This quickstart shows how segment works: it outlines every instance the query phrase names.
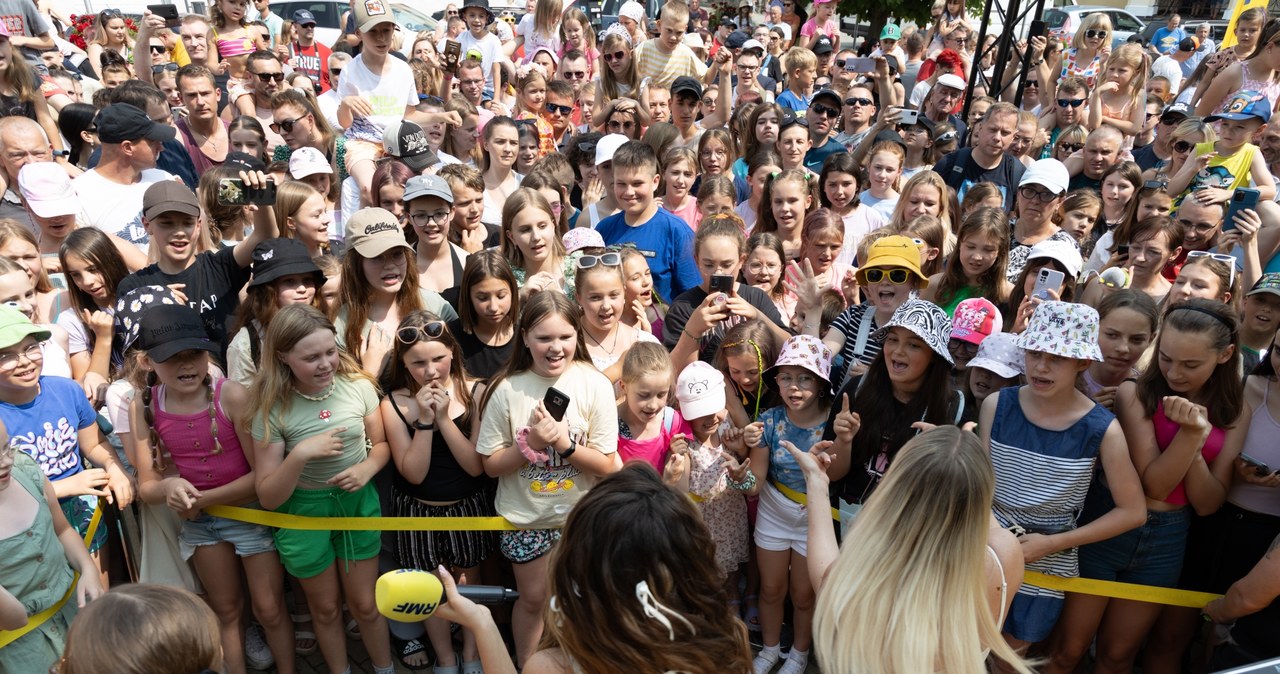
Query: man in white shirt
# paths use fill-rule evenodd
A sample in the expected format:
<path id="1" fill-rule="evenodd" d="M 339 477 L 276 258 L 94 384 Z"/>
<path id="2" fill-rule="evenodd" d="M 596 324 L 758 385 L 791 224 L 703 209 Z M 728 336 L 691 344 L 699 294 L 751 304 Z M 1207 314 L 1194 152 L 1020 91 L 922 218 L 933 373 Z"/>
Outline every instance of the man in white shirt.
<path id="1" fill-rule="evenodd" d="M 1180 42 L 1176 50 L 1170 54 L 1162 55 L 1153 62 L 1151 68 L 1152 76 L 1163 76 L 1169 80 L 1171 93 L 1179 91 L 1183 75 L 1182 64 L 1190 60 L 1196 53 L 1199 47 L 1197 37 L 1187 37 Z"/>

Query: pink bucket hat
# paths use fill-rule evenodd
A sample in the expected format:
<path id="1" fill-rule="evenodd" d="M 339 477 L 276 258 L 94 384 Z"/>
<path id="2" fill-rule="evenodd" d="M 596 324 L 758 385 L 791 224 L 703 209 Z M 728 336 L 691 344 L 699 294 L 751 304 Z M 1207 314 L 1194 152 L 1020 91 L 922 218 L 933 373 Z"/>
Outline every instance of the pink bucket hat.
<path id="1" fill-rule="evenodd" d="M 975 344 L 981 344 L 985 338 L 1002 331 L 1003 319 L 997 307 L 991 302 L 984 298 L 970 298 L 958 303 L 953 317 L 951 338 L 960 340 Z"/>
<path id="2" fill-rule="evenodd" d="M 830 385 L 830 373 L 833 357 L 831 350 L 819 339 L 810 335 L 798 335 L 790 338 L 783 346 L 776 363 L 764 373 L 764 379 L 768 385 L 776 390 L 775 376 L 780 368 L 786 366 L 795 366 L 803 368 L 818 376 Z"/>
<path id="3" fill-rule="evenodd" d="M 596 230 L 589 227 L 576 227 L 565 232 L 561 238 L 567 254 L 575 252 L 584 248 L 593 247 L 597 247 L 602 248 L 606 246 L 601 234 Z"/>

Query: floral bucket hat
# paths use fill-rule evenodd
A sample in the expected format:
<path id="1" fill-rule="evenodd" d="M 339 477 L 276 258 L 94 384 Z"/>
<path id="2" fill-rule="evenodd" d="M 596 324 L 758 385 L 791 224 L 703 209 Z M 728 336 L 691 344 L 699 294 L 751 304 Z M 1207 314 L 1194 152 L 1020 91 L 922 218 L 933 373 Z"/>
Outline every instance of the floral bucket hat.
<path id="1" fill-rule="evenodd" d="M 146 311 L 156 306 L 165 305 L 182 305 L 172 290 L 164 286 L 154 285 L 140 287 L 129 291 L 117 299 L 114 315 L 115 333 L 120 342 L 122 352 L 127 352 L 139 337 L 141 326 L 141 318 Z"/>
<path id="2" fill-rule="evenodd" d="M 976 356 L 969 363 L 970 368 L 976 367 L 985 369 L 1005 379 L 1010 379 L 1024 373 L 1025 361 L 1024 350 L 1017 345 L 1018 334 L 999 332 L 989 336 L 980 343 Z"/>
<path id="3" fill-rule="evenodd" d="M 883 341 L 890 328 L 899 327 L 907 329 L 926 342 L 931 349 L 946 360 L 949 364 L 954 365 L 954 360 L 950 354 L 948 344 L 952 334 L 951 319 L 941 308 L 929 301 L 913 298 L 906 301 L 895 311 L 890 321 L 875 334 L 875 339 Z"/>
<path id="4" fill-rule="evenodd" d="M 764 379 L 769 386 L 777 390 L 775 378 L 780 368 L 786 366 L 795 366 L 803 368 L 818 376 L 830 385 L 830 373 L 833 357 L 832 351 L 818 338 L 810 335 L 797 335 L 789 339 L 783 346 L 775 364 L 764 373 Z"/>
<path id="5" fill-rule="evenodd" d="M 1098 328 L 1100 319 L 1096 310 L 1086 305 L 1059 301 L 1048 301 L 1037 306 L 1026 329 L 1018 338 L 1017 345 L 1026 351 L 1036 351 L 1073 359 L 1099 361 L 1103 359 L 1098 343 Z"/>

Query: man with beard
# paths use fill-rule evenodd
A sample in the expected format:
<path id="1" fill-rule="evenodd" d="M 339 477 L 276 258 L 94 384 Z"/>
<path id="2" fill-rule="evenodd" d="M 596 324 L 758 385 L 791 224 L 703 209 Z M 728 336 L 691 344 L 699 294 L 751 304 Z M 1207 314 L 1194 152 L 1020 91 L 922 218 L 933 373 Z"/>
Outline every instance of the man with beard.
<path id="1" fill-rule="evenodd" d="M 867 84 L 853 84 L 848 89 L 843 100 L 843 129 L 835 136 L 835 141 L 839 143 L 848 151 L 855 151 L 867 136 L 877 112 L 872 90 Z"/>
<path id="2" fill-rule="evenodd" d="M 1013 141 L 1019 119 L 1019 110 L 1008 102 L 999 102 L 990 107 L 978 125 L 976 143 L 970 148 L 962 148 L 945 156 L 933 168 L 956 193 L 958 199 L 962 200 L 968 188 L 976 183 L 987 182 L 995 184 L 1003 195 L 1005 211 L 1013 212 L 1016 189 L 1025 169 L 1022 163 L 1007 153 Z"/>
<path id="3" fill-rule="evenodd" d="M 252 99 L 255 110 L 254 116 L 261 124 L 266 134 L 267 145 L 266 152 L 269 157 L 276 146 L 285 144 L 283 138 L 277 133 L 271 130 L 270 126 L 274 121 L 270 102 L 272 95 L 281 90 L 284 79 L 283 64 L 275 53 L 264 50 L 259 50 L 249 54 L 247 66 L 252 84 Z M 234 106 L 227 106 L 223 111 L 222 116 L 229 121 L 236 112 Z"/>
<path id="4" fill-rule="evenodd" d="M 806 114 L 811 143 L 811 147 L 806 153 L 804 163 L 805 167 L 816 173 L 820 172 L 827 158 L 833 154 L 847 151 L 845 146 L 831 139 L 831 131 L 841 112 L 841 98 L 833 89 L 823 89 L 814 93 L 812 100 Z"/>

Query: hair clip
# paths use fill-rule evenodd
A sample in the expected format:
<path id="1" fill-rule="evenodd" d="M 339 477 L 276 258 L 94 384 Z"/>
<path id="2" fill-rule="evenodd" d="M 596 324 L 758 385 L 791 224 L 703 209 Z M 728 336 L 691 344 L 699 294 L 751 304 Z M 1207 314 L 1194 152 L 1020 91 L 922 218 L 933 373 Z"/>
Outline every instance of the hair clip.
<path id="1" fill-rule="evenodd" d="M 646 616 L 659 622 L 668 630 L 670 642 L 676 640 L 675 630 L 668 616 L 672 616 L 685 623 L 688 628 L 696 634 L 696 630 L 691 622 L 683 616 L 660 603 L 652 593 L 646 580 L 642 580 L 636 584 L 636 597 L 640 602 Z"/>

